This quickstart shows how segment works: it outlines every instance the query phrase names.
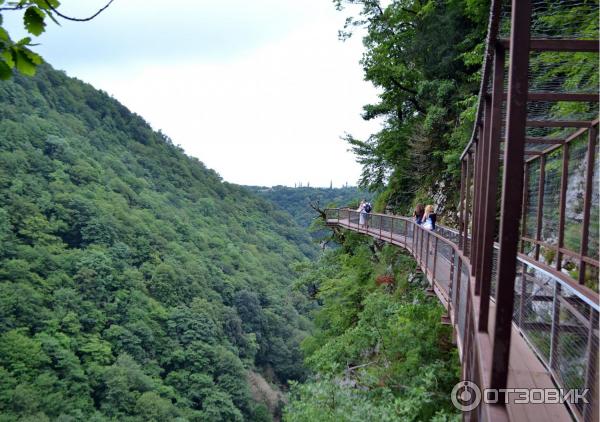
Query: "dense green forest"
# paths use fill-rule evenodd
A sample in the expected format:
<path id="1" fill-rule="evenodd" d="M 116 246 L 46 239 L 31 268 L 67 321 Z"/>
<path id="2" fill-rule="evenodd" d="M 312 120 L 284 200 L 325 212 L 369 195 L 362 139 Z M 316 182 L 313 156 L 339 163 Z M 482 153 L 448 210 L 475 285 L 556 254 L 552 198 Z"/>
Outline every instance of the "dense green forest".
<path id="1" fill-rule="evenodd" d="M 304 316 L 313 305 L 291 285 L 298 279 L 295 267 L 315 257 L 317 250 L 306 231 L 297 226 L 287 213 L 240 187 L 222 182 L 218 175 L 184 153 L 163 134 L 155 132 L 141 119 L 104 93 L 43 65 L 34 78 L 18 76 L 0 83 L 0 421 L 87 421 L 92 420 L 149 421 L 180 420 L 213 421 L 270 420 L 269 411 L 277 414 L 278 396 L 271 386 L 306 377 L 299 345 L 311 330 L 311 322 Z M 259 404 L 256 397 L 270 397 Z"/>
<path id="2" fill-rule="evenodd" d="M 416 264 L 412 258 L 393 246 L 384 246 L 365 236 L 348 232 L 335 236 L 341 247 L 328 249 L 318 262 L 304 265 L 303 277 L 297 284 L 298 289 L 322 304 L 313 313 L 316 329 L 302 344 L 307 364 L 313 373 L 307 382 L 293 386 L 284 419 L 291 422 L 328 421 L 439 421 L 458 420 L 460 416 L 450 402 L 450 391 L 459 378 L 460 368 L 456 350 L 451 341 L 451 327 L 441 324 L 441 316 L 445 311 L 436 298 L 427 296 L 425 292 L 427 281 L 415 273 Z"/>
<path id="3" fill-rule="evenodd" d="M 249 189 L 260 196 L 273 202 L 278 206 L 288 212 L 301 227 L 309 228 L 314 221 L 319 215 L 312 206 L 316 206 L 322 209 L 328 206 L 335 207 L 357 206 L 361 199 L 371 199 L 373 195 L 356 187 L 328 188 L 297 187 L 293 188 L 284 186 L 264 187 L 256 187 L 250 186 Z"/>

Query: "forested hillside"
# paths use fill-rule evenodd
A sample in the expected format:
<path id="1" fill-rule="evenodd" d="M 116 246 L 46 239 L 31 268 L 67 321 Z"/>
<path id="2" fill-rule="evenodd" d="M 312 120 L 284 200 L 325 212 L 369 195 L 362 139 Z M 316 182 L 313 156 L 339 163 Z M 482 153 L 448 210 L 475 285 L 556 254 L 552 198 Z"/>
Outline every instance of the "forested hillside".
<path id="1" fill-rule="evenodd" d="M 86 420 L 154 421 L 175 420 L 217 421 L 270 420 L 267 409 L 253 401 L 248 377 L 256 380 L 255 371 L 274 383 L 302 379 L 305 374 L 299 347 L 311 324 L 303 315 L 307 299 L 289 289 L 296 276 L 291 267 L 316 255 L 308 235 L 283 212 L 242 188 L 222 182 L 217 174 L 183 153 L 164 134 L 153 132 L 144 120 L 94 88 L 43 65 L 35 78 L 18 77 L 0 83 L 0 421 Z"/>
<path id="2" fill-rule="evenodd" d="M 303 384 L 296 384 L 292 390 L 289 404 L 285 409 L 285 420 L 290 422 L 439 421 L 459 420 L 460 416 L 451 404 L 450 391 L 459 378 L 460 368 L 456 348 L 452 345 L 451 327 L 440 323 L 441 317 L 445 311 L 436 298 L 427 296 L 425 290 L 427 282 L 422 275 L 415 275 L 416 264 L 413 259 L 394 246 L 384 246 L 367 237 L 347 231 L 335 236 L 341 247 L 327 249 L 319 261 L 304 265 L 303 278 L 297 283 L 298 289 L 322 305 L 312 313 L 317 330 L 303 341 L 303 349 L 313 376 Z"/>
<path id="3" fill-rule="evenodd" d="M 293 188 L 284 186 L 264 187 L 254 187 L 252 185 L 249 189 L 266 199 L 271 201 L 281 208 L 288 212 L 300 226 L 308 228 L 318 215 L 310 205 L 317 205 L 322 208 L 329 206 L 342 207 L 351 206 L 355 206 L 359 203 L 361 199 L 370 199 L 372 195 L 356 187 L 330 188 L 295 187 Z"/>

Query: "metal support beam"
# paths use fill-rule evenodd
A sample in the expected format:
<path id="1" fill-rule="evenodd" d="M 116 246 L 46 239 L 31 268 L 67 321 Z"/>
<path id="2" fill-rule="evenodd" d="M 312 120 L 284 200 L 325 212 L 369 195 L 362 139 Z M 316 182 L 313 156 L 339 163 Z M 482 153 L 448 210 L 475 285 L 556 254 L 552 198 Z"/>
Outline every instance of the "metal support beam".
<path id="1" fill-rule="evenodd" d="M 552 313 L 552 320 L 551 327 L 550 350 L 549 363 L 551 368 L 555 370 L 558 366 L 559 350 L 560 325 L 560 310 L 561 310 L 559 298 L 561 294 L 561 286 L 559 283 L 555 283 L 554 289 L 554 293 Z"/>
<path id="2" fill-rule="evenodd" d="M 556 264 L 556 268 L 559 272 L 562 267 L 562 252 L 559 251 L 564 245 L 565 214 L 566 206 L 566 195 L 568 184 L 569 149 L 569 144 L 565 144 L 563 147 L 562 168 L 561 175 L 560 196 L 559 203 L 559 213 L 558 236 L 558 252 L 556 255 L 557 260 Z"/>
<path id="3" fill-rule="evenodd" d="M 465 181 L 466 177 L 465 173 L 466 167 L 466 162 L 463 158 L 461 161 L 461 177 L 460 186 L 459 209 L 459 233 L 458 246 L 460 250 L 464 250 L 464 215 L 463 217 L 464 209 L 465 187 Z"/>
<path id="4" fill-rule="evenodd" d="M 590 221 L 590 216 L 592 197 L 595 152 L 598 133 L 598 126 L 592 126 L 589 131 L 588 141 L 587 160 L 585 184 L 584 201 L 582 228 L 582 234 L 580 246 L 580 252 L 582 256 L 586 256 L 588 252 L 589 229 Z M 580 264 L 579 275 L 579 284 L 585 284 L 586 263 L 582 260 Z"/>
<path id="5" fill-rule="evenodd" d="M 487 187 L 482 202 L 484 211 L 482 215 L 483 231 L 481 246 L 481 263 L 479 273 L 481 294 L 479 311 L 478 332 L 488 332 L 489 302 L 491 289 L 494 243 L 494 232 L 496 224 L 496 201 L 498 181 L 499 161 L 499 152 L 502 122 L 502 92 L 504 84 L 504 74 L 505 52 L 504 48 L 498 47 L 495 52 L 494 61 L 491 123 L 488 138 L 487 156 L 484 158 L 486 166 L 485 172 L 486 174 L 485 183 Z"/>
<path id="6" fill-rule="evenodd" d="M 521 241 L 520 252 L 524 253 L 525 246 L 525 242 L 523 238 L 527 235 L 527 217 L 528 197 L 529 175 L 530 165 L 527 163 L 525 163 L 524 170 L 523 195 L 523 200 L 522 209 L 521 216 L 522 214 L 521 223 Z"/>
<path id="7" fill-rule="evenodd" d="M 463 235 L 464 237 L 464 248 L 467 256 L 471 256 L 472 250 L 472 241 L 469 241 L 469 226 L 472 206 L 471 201 L 471 190 L 473 167 L 473 155 L 470 151 L 467 155 L 466 170 L 465 200 L 464 221 L 463 225 L 464 225 Z"/>
<path id="8" fill-rule="evenodd" d="M 515 282 L 521 211 L 525 137 L 525 126 L 527 115 L 527 99 L 531 9 L 531 0 L 512 0 L 511 32 L 510 43 L 510 59 L 508 81 L 509 91 L 507 105 L 506 149 L 504 163 L 502 201 L 500 225 L 500 248 L 498 264 L 498 282 L 496 296 L 496 311 L 492 349 L 492 366 L 490 387 L 498 389 L 505 388 L 508 374 L 510 350 L 512 321 L 514 305 L 514 286 Z M 504 392 L 498 396 L 501 404 L 505 401 Z"/>
<path id="9" fill-rule="evenodd" d="M 585 385 L 585 388 L 588 388 L 592 394 L 588 394 L 589 402 L 584 408 L 583 415 L 585 421 L 596 421 L 599 419 L 598 392 L 598 339 L 595 334 L 598 324 L 598 313 L 591 310 L 589 321 L 588 341 L 586 350 L 587 358 Z"/>
<path id="10" fill-rule="evenodd" d="M 536 235 L 535 240 L 540 241 L 541 240 L 542 228 L 543 207 L 544 199 L 545 175 L 545 167 L 546 157 L 542 156 L 540 159 L 540 167 L 538 185 L 538 199 L 537 203 L 536 226 Z M 536 242 L 535 249 L 535 259 L 539 261 L 540 248 L 540 244 Z"/>
<path id="11" fill-rule="evenodd" d="M 470 253 L 469 255 L 471 263 L 471 275 L 475 276 L 475 270 L 478 250 L 477 247 L 477 239 L 478 207 L 478 190 L 480 187 L 480 180 L 479 176 L 480 172 L 480 158 L 482 146 L 481 140 L 478 141 L 475 145 L 473 164 L 473 196 L 471 208 L 472 212 L 471 231 L 471 238 Z M 481 126 L 479 132 L 480 139 L 483 139 L 483 129 Z M 485 110 L 484 112 L 484 122 L 485 120 Z"/>
<path id="12" fill-rule="evenodd" d="M 483 231 L 483 224 L 482 220 L 484 211 L 483 198 L 488 188 L 485 175 L 486 168 L 485 164 L 489 149 L 489 144 L 488 140 L 490 132 L 492 113 L 492 102 L 487 98 L 484 103 L 484 123 L 481 131 L 481 135 L 477 145 L 476 166 L 478 170 L 477 181 L 478 181 L 476 194 L 474 202 L 474 210 L 475 214 L 473 220 L 472 243 L 473 252 L 472 255 L 472 273 L 475 277 L 475 287 L 474 291 L 475 295 L 479 295 L 481 280 L 480 274 L 481 266 L 481 258 Z"/>

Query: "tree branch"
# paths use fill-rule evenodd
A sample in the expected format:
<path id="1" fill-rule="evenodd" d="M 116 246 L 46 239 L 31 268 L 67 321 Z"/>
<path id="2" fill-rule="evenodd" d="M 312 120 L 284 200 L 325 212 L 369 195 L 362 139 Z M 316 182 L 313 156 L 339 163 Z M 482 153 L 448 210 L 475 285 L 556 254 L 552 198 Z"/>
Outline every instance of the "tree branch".
<path id="1" fill-rule="evenodd" d="M 86 18 L 75 18 L 67 16 L 58 11 L 55 7 L 52 6 L 48 0 L 44 0 L 49 9 L 53 11 L 56 15 L 66 20 L 78 22 L 84 22 L 92 20 L 105 10 L 112 4 L 114 0 L 109 0 L 109 2 L 95 13 L 91 16 Z"/>

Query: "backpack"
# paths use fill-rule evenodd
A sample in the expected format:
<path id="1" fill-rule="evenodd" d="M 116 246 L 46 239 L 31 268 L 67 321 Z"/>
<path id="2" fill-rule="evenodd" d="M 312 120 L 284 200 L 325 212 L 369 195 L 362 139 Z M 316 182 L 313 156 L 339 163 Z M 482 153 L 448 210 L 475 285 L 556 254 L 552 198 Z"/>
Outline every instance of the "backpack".
<path id="1" fill-rule="evenodd" d="M 370 213 L 372 211 L 372 207 L 370 203 L 366 203 L 364 207 L 365 212 Z"/>

